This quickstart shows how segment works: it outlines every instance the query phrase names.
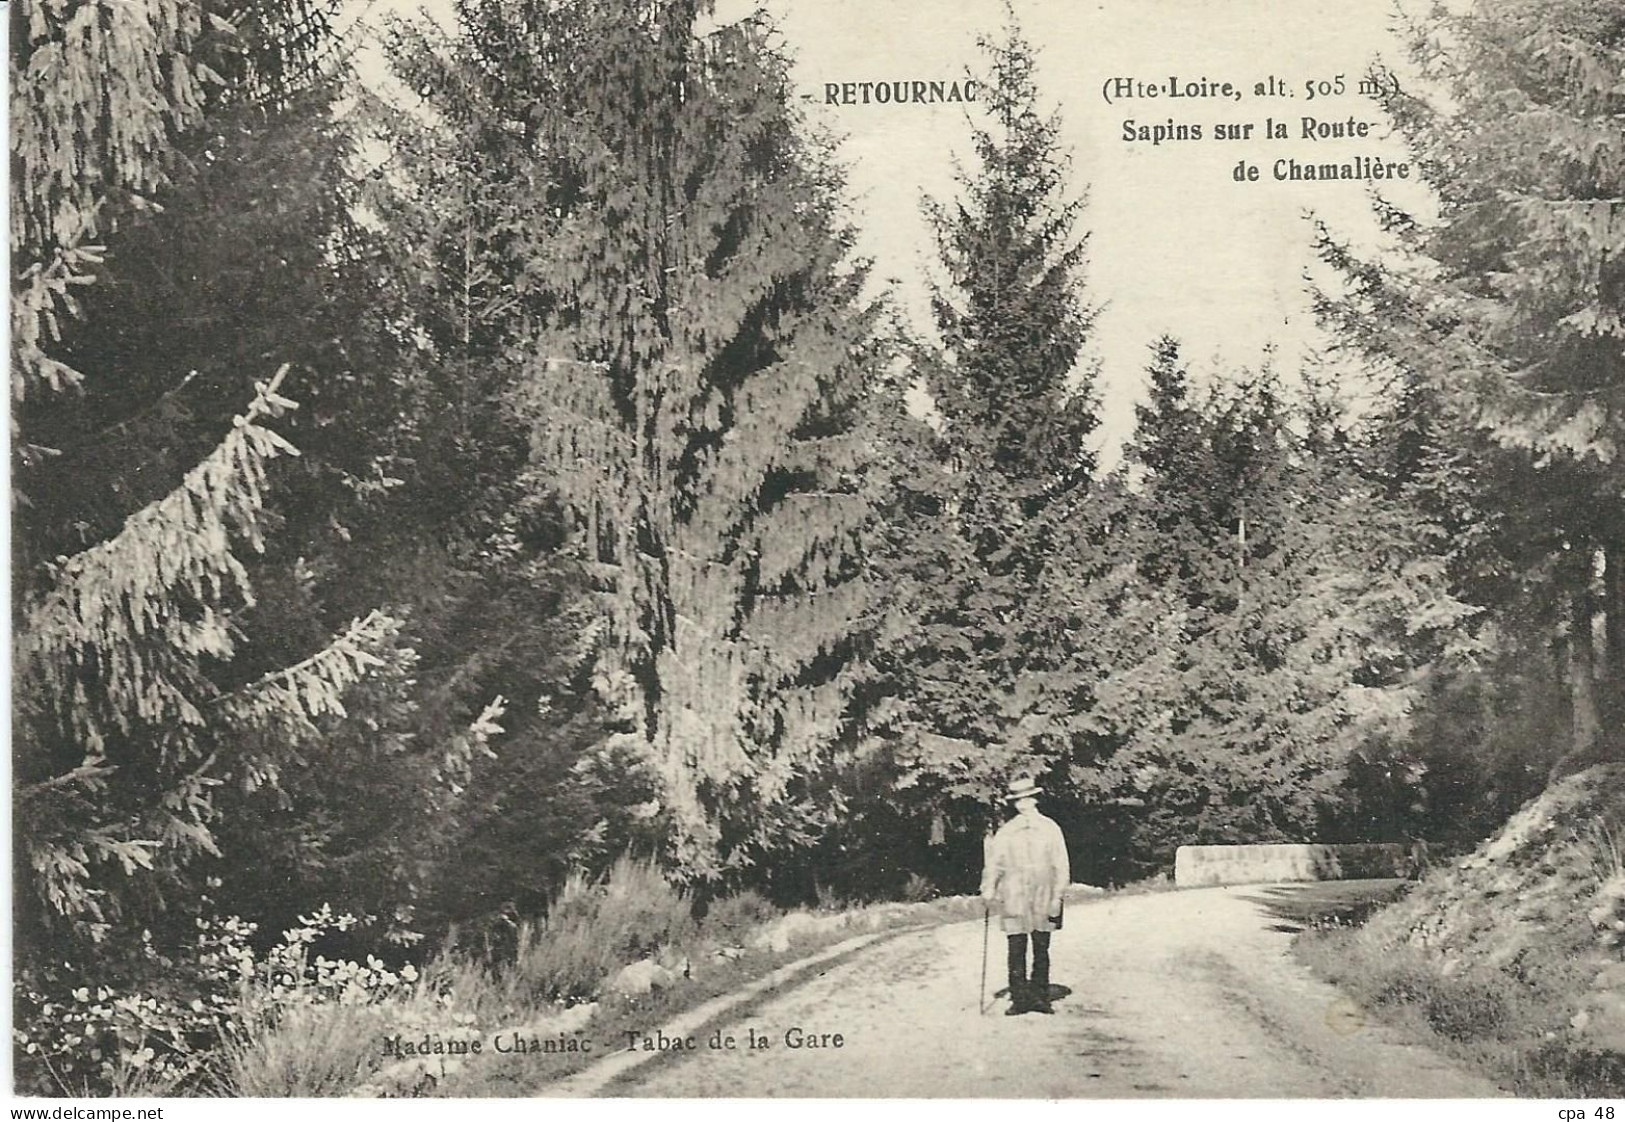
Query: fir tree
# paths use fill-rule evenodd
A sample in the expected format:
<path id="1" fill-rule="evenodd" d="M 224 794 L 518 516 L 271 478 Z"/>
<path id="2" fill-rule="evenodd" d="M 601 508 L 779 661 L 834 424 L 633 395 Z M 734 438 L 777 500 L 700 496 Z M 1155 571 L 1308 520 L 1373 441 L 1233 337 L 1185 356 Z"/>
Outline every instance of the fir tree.
<path id="1" fill-rule="evenodd" d="M 1136 429 L 1125 450 L 1125 459 L 1138 472 L 1139 496 L 1136 504 L 1152 532 L 1150 551 L 1138 559 L 1138 570 L 1146 580 L 1157 586 L 1172 584 L 1194 609 L 1204 603 L 1204 592 L 1224 583 L 1203 578 L 1224 566 L 1212 550 L 1221 536 L 1213 531 L 1227 522 L 1232 533 L 1236 524 L 1236 497 L 1223 481 L 1213 442 L 1212 419 L 1195 399 L 1189 373 L 1182 360 L 1178 341 L 1166 335 L 1153 344 L 1147 399 L 1136 405 Z"/>
<path id="2" fill-rule="evenodd" d="M 926 205 L 944 271 L 932 298 L 940 344 L 917 347 L 915 368 L 936 412 L 897 444 L 908 465 L 888 500 L 888 562 L 895 574 L 899 633 L 878 662 L 894 700 L 886 725 L 905 787 L 922 784 L 923 800 L 989 800 L 1015 769 L 1042 769 L 1070 752 L 1070 724 L 1087 699 L 1089 673 L 1074 661 L 1081 636 L 1096 628 L 1103 604 L 1090 587 L 1107 521 L 1088 500 L 1095 464 L 1089 438 L 1096 425 L 1091 364 L 1081 356 L 1094 313 L 1085 296 L 1082 272 L 1087 238 L 1076 230 L 1082 202 L 1069 197 L 1056 117 L 1039 110 L 1033 50 L 1012 24 L 1000 41 L 982 41 L 987 60 L 985 120 L 974 131 L 975 165 L 959 171 L 960 198 Z"/>
<path id="3" fill-rule="evenodd" d="M 458 188 L 496 208 L 497 222 L 478 224 L 471 282 L 509 286 L 516 317 L 486 336 L 502 357 L 520 356 L 527 370 L 514 400 L 532 424 L 533 486 L 552 492 L 579 527 L 574 548 L 599 597 L 597 687 L 621 722 L 603 751 L 636 757 L 655 778 L 673 864 L 700 878 L 751 863 L 769 849 L 807 842 L 827 824 L 831 797 L 825 773 L 847 733 L 852 667 L 869 601 L 854 543 L 869 514 L 859 488 L 862 401 L 874 343 L 826 161 L 788 107 L 788 71 L 760 19 L 699 33 L 694 3 L 567 6 L 476 3 L 460 9 L 466 55 L 426 60 L 440 89 L 461 91 L 436 109 L 453 118 L 478 105 L 484 172 Z"/>
<path id="4" fill-rule="evenodd" d="M 1129 451 L 1144 472 L 1135 501 L 1137 529 L 1131 536 L 1144 580 L 1130 597 L 1154 637 L 1141 658 L 1119 658 L 1099 685 L 1087 725 L 1110 750 L 1080 780 L 1090 798 L 1144 805 L 1130 826 L 1139 859 L 1166 859 L 1174 846 L 1188 841 L 1241 842 L 1308 839 L 1330 817 L 1352 818 L 1348 777 L 1361 760 L 1408 741 L 1411 711 L 1440 665 L 1458 664 L 1468 652 L 1461 626 L 1475 611 L 1450 595 L 1446 572 L 1406 502 L 1390 500 L 1360 474 L 1356 442 L 1330 419 L 1341 411 L 1317 396 L 1292 407 L 1268 370 L 1189 405 L 1175 349 L 1166 339 L 1156 346 L 1152 397 Z M 1166 421 L 1186 409 L 1188 426 L 1176 431 Z"/>
<path id="5" fill-rule="evenodd" d="M 1411 87 L 1384 80 L 1385 106 L 1410 143 L 1439 204 L 1438 220 L 1424 222 L 1382 203 L 1378 212 L 1417 268 L 1360 259 L 1329 234 L 1322 243 L 1326 258 L 1343 273 L 1348 288 L 1323 306 L 1347 337 L 1401 381 L 1411 445 L 1405 486 L 1430 505 L 1480 511 L 1456 553 L 1459 580 L 1481 602 L 1522 621 L 1512 632 L 1543 636 L 1534 647 L 1555 648 L 1570 695 L 1569 748 L 1577 758 L 1606 747 L 1607 732 L 1620 726 L 1625 597 L 1625 519 L 1621 515 L 1621 404 L 1625 397 L 1625 265 L 1619 252 L 1620 215 L 1625 204 L 1625 139 L 1617 125 L 1623 96 L 1616 79 L 1625 60 L 1625 20 L 1615 4 L 1585 0 L 1543 5 L 1522 0 L 1484 0 L 1460 11 L 1437 10 L 1406 29 L 1422 81 Z"/>
<path id="6" fill-rule="evenodd" d="M 238 377 L 234 406 L 190 463 L 166 461 L 135 443 L 126 462 L 97 468 L 111 494 L 81 495 L 64 482 L 46 486 L 44 474 L 132 428 L 177 417 L 173 391 L 195 376 L 177 369 L 121 386 L 119 361 L 95 346 L 97 291 L 118 282 L 101 249 L 141 226 L 186 173 L 185 147 L 214 115 L 232 113 L 256 97 L 291 94 L 295 62 L 314 58 L 296 34 L 278 45 L 239 31 L 228 8 L 207 16 L 191 5 L 24 5 L 12 57 L 14 194 L 13 383 L 18 520 L 13 726 L 21 945 L 48 928 L 59 952 L 77 935 L 103 939 L 132 909 L 150 916 L 197 857 L 218 853 L 216 826 L 231 793 L 275 789 L 300 752 L 345 713 L 343 697 L 363 677 L 394 659 L 395 619 L 372 610 L 280 665 L 243 655 L 255 598 L 250 566 L 276 519 L 268 507 L 270 463 L 294 448 L 271 424 L 293 406 L 280 392 L 289 368 L 271 356 L 251 380 Z M 320 30 L 322 10 L 293 4 L 256 7 L 268 30 Z M 81 446 L 41 444 L 77 427 L 92 438 Z"/>

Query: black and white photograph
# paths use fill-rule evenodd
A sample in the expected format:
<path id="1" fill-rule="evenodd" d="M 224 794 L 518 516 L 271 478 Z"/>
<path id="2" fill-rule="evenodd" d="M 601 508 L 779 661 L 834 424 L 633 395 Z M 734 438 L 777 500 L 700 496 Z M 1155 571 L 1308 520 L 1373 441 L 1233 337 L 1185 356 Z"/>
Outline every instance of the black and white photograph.
<path id="1" fill-rule="evenodd" d="M 10 0 L 9 13 L 11 987 L 8 1101 L 46 1109 L 11 1117 L 188 1119 L 186 1100 L 315 1100 L 316 1116 L 381 1116 L 379 1100 L 649 1100 L 1098 1100 L 1070 1111 L 1223 1100 L 1511 1103 L 1548 1122 L 1625 1122 L 1625 1 L 1585 0 Z"/>

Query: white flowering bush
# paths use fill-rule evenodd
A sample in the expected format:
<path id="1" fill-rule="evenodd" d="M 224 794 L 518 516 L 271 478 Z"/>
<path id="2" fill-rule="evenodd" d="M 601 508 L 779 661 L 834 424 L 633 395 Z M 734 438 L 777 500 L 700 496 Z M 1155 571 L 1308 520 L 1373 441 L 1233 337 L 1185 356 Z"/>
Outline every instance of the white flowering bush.
<path id="1" fill-rule="evenodd" d="M 314 946 L 324 934 L 348 931 L 371 920 L 335 914 L 326 905 L 283 934 L 283 939 L 254 966 L 254 983 L 247 988 L 239 1020 L 231 1028 L 223 1048 L 216 1083 L 225 1093 L 255 1097 L 295 1096 L 314 1097 L 349 1094 L 381 1072 L 398 1066 L 383 1043 L 388 1036 L 414 1038 L 426 1034 L 466 1034 L 477 1030 L 478 1015 L 460 1010 L 450 989 L 431 986 L 409 962 L 395 970 L 371 954 L 359 962 L 316 954 Z M 432 1085 L 449 1073 L 434 1066 L 395 1073 L 389 1089 L 407 1095 Z"/>
<path id="2" fill-rule="evenodd" d="M 396 972 L 369 954 L 363 964 L 312 953 L 314 945 L 323 935 L 348 932 L 372 919 L 348 914 L 335 914 L 326 903 L 312 915 L 299 917 L 299 925 L 283 932 L 283 939 L 259 961 L 240 962 L 237 968 L 256 983 L 245 994 L 259 1013 L 294 1004 L 367 1004 L 388 999 L 417 982 L 417 970 L 409 963 Z"/>
<path id="3" fill-rule="evenodd" d="M 151 975 L 151 988 L 123 988 L 91 981 L 87 968 L 67 960 L 18 977 L 17 1019 L 13 1029 L 17 1089 L 25 1094 L 62 1095 L 161 1093 L 184 1086 L 201 1073 L 205 1057 L 240 1011 L 242 988 L 253 976 L 255 925 L 233 918 L 197 920 L 192 942 L 168 954 L 155 947 L 151 931 L 144 931 L 129 975 Z"/>
<path id="4" fill-rule="evenodd" d="M 336 913 L 325 905 L 282 934 L 282 940 L 261 955 L 254 946 L 258 926 L 236 917 L 196 919 L 193 940 L 168 954 L 155 947 L 151 933 L 144 931 L 135 971 L 153 979 L 144 990 L 89 983 L 84 970 L 67 961 L 18 980 L 18 1016 L 13 1030 L 17 1091 L 39 1095 L 178 1094 L 220 1088 L 234 1060 L 259 1047 L 300 1009 L 413 1007 L 403 1027 L 414 1027 L 426 1012 L 450 1010 L 452 996 L 424 993 L 417 970 L 410 963 L 395 969 L 369 954 L 363 962 L 328 957 L 314 950 L 323 936 L 349 932 L 371 919 Z"/>

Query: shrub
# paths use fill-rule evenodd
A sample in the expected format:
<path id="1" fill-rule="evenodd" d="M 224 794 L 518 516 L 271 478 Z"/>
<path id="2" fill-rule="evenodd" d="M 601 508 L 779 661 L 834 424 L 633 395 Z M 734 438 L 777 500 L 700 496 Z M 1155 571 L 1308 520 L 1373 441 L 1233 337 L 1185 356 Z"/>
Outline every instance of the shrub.
<path id="1" fill-rule="evenodd" d="M 143 939 L 151 966 L 167 968 L 169 977 L 122 991 L 55 978 L 52 986 L 66 991 L 52 997 L 28 984 L 20 987 L 18 1024 L 14 1027 L 19 1091 L 38 1094 L 178 1095 L 214 1090 L 230 1094 L 263 1096 L 336 1094 L 355 1086 L 361 1076 L 383 1057 L 382 1029 L 440 1031 L 454 1027 L 454 994 L 424 984 L 411 964 L 394 971 L 373 956 L 360 963 L 315 953 L 315 946 L 369 922 L 349 915 L 336 915 L 325 905 L 284 933 L 281 941 L 261 956 L 253 947 L 256 926 L 235 918 L 198 918 L 192 943 L 163 955 Z"/>
<path id="2" fill-rule="evenodd" d="M 344 1095 L 359 1085 L 384 1062 L 382 1038 L 386 1030 L 394 1031 L 398 1021 L 392 1014 L 386 1022 L 379 1007 L 325 1004 L 293 1007 L 242 1035 L 229 1035 L 221 1050 L 221 1091 L 227 1095 L 247 1097 L 311 1097 Z"/>
<path id="3" fill-rule="evenodd" d="M 1515 1070 L 1518 1092 L 1524 1096 L 1618 1098 L 1625 1089 L 1625 1054 L 1574 1047 L 1560 1039 L 1544 1043 L 1521 1056 Z"/>
<path id="4" fill-rule="evenodd" d="M 427 982 L 410 963 L 395 971 L 370 954 L 361 963 L 313 953 L 318 940 L 364 923 L 349 916 L 335 916 L 327 906 L 304 918 L 261 961 L 244 963 L 236 1014 L 223 1026 L 214 1082 L 228 1095 L 260 1097 L 314 1097 L 346 1094 L 391 1061 L 383 1043 L 387 1034 L 453 1033 L 475 1022 L 475 1016 L 457 1011 L 458 994 Z"/>
<path id="5" fill-rule="evenodd" d="M 459 1011 L 475 1015 L 481 1021 L 494 1023 L 508 1020 L 521 1011 L 522 1004 L 512 971 L 494 969 L 489 964 L 460 953 L 441 954 L 423 968 L 423 986 L 428 993 L 452 996 Z"/>
<path id="6" fill-rule="evenodd" d="M 241 986 L 254 974 L 255 956 L 251 944 L 257 927 L 234 917 L 225 918 L 197 918 L 191 939 L 181 946 L 159 950 L 150 932 L 143 930 L 137 951 L 117 975 L 127 980 L 122 984 L 95 976 L 110 971 L 67 962 L 20 975 L 15 986 L 14 1054 L 17 1091 L 34 1095 L 176 1094 L 196 1085 L 205 1073 L 205 1065 L 223 1032 L 240 1019 Z"/>
<path id="7" fill-rule="evenodd" d="M 935 886 L 929 879 L 917 873 L 910 873 L 901 891 L 900 898 L 903 902 L 912 903 L 922 903 L 934 899 L 938 894 Z"/>
<path id="8" fill-rule="evenodd" d="M 765 897 L 754 890 L 746 889 L 735 894 L 719 898 L 711 902 L 702 922 L 701 931 L 706 937 L 724 945 L 740 945 L 752 931 L 778 917 L 782 912 Z"/>
<path id="9" fill-rule="evenodd" d="M 1587 912 L 1587 918 L 1596 932 L 1596 943 L 1602 949 L 1625 958 L 1625 872 L 1619 872 L 1609 877 L 1599 888 L 1594 898 L 1594 906 Z"/>
<path id="10" fill-rule="evenodd" d="M 1602 885 L 1625 877 L 1625 853 L 1622 849 L 1620 826 L 1599 813 L 1589 823 L 1581 842 L 1596 880 Z"/>
<path id="11" fill-rule="evenodd" d="M 521 926 L 513 974 L 522 991 L 532 999 L 579 1001 L 593 997 L 605 977 L 623 965 L 648 957 L 660 948 L 682 942 L 694 929 L 688 898 L 666 881 L 652 862 L 621 857 L 602 882 L 592 883 L 582 873 L 571 874 L 553 903 L 540 930 L 529 924 Z"/>
<path id="12" fill-rule="evenodd" d="M 822 913 L 834 913 L 851 910 L 858 906 L 860 902 L 849 899 L 830 886 L 819 883 L 815 885 L 815 910 Z"/>
<path id="13" fill-rule="evenodd" d="M 1512 1019 L 1507 983 L 1495 979 L 1457 975 L 1450 977 L 1434 977 L 1425 995 L 1424 1008 L 1427 1021 L 1435 1031 L 1454 1040 L 1463 1041 L 1500 1037 Z"/>
<path id="14" fill-rule="evenodd" d="M 1351 963 L 1351 975 L 1343 980 L 1376 1005 L 1393 1006 L 1424 1004 L 1437 975 L 1434 969 L 1414 956 L 1398 951 L 1386 956 L 1372 953 L 1368 950 Z"/>

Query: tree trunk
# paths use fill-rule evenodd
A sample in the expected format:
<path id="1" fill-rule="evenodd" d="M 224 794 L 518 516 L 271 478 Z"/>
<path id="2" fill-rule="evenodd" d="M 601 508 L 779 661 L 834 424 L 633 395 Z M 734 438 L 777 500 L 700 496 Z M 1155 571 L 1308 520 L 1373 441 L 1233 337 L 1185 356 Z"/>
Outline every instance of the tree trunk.
<path id="1" fill-rule="evenodd" d="M 1615 542 L 1603 550 L 1602 603 L 1604 638 L 1602 655 L 1599 666 L 1599 675 L 1612 683 L 1616 688 L 1625 682 L 1625 543 Z"/>
<path id="2" fill-rule="evenodd" d="M 1625 542 L 1613 542 L 1602 553 L 1601 607 L 1603 632 L 1596 677 L 1598 684 L 1602 747 L 1605 755 L 1615 759 L 1625 756 Z"/>
<path id="3" fill-rule="evenodd" d="M 1570 609 L 1566 635 L 1567 673 L 1571 706 L 1570 741 L 1567 749 L 1554 766 L 1551 775 L 1553 779 L 1579 770 L 1595 762 L 1601 724 L 1597 701 L 1597 654 L 1594 639 L 1594 603 L 1588 581 L 1570 594 Z M 1590 577 L 1588 564 L 1585 576 Z"/>
<path id="4" fill-rule="evenodd" d="M 1580 591 L 1572 597 L 1570 656 L 1572 716 L 1571 752 L 1588 751 L 1595 743 L 1599 728 L 1596 689 L 1596 665 L 1590 595 Z"/>

